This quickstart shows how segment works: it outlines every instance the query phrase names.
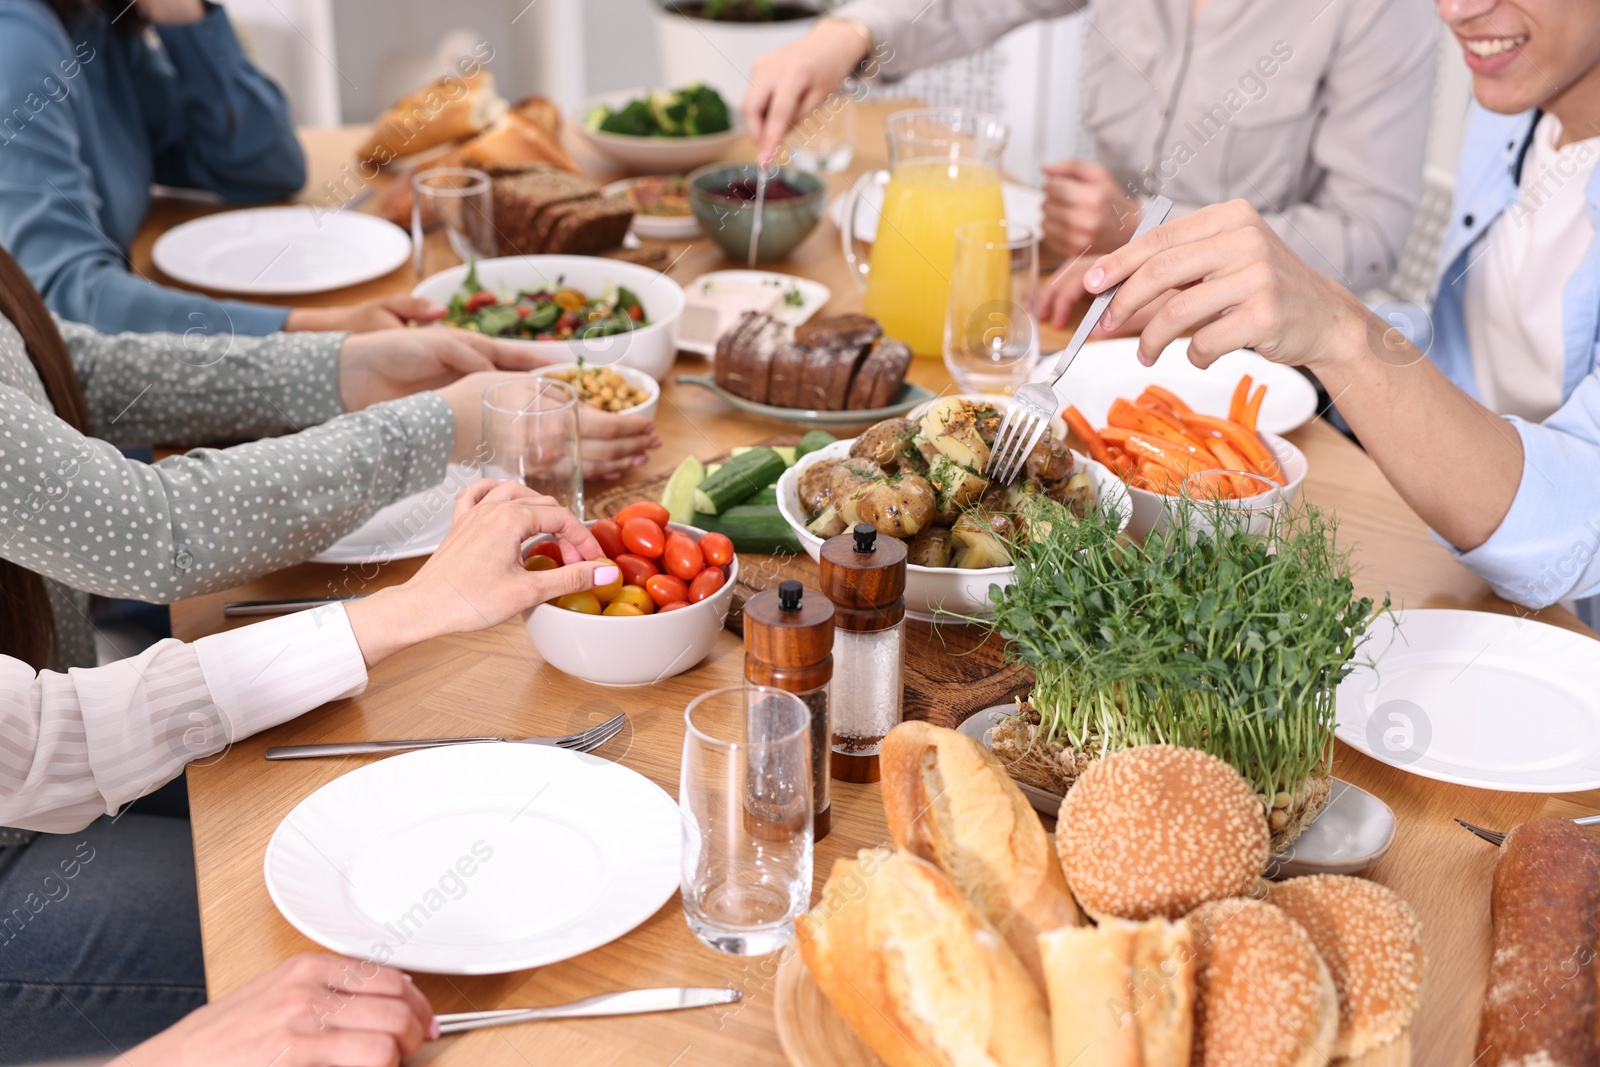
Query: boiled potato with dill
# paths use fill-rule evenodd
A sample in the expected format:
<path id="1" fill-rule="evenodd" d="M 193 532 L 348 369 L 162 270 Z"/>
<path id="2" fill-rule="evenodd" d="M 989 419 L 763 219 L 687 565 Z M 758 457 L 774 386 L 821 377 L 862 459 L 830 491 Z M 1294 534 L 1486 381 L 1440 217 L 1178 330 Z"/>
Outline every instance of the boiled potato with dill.
<path id="1" fill-rule="evenodd" d="M 632 384 L 620 372 L 608 367 L 579 367 L 553 372 L 548 376 L 571 385 L 584 403 L 603 411 L 615 413 L 646 403 L 650 398 L 644 390 Z"/>

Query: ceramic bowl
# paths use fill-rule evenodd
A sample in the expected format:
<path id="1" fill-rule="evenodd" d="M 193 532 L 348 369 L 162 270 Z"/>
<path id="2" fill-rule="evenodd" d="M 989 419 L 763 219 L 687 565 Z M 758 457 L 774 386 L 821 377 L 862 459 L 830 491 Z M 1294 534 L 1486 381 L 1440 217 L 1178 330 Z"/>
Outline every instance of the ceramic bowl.
<path id="1" fill-rule="evenodd" d="M 618 373 L 626 382 L 645 393 L 649 397 L 646 401 L 621 410 L 617 414 L 640 415 L 648 418 L 653 416 L 658 406 L 660 397 L 660 386 L 656 380 L 642 371 L 621 365 L 610 368 Z M 539 376 L 555 376 L 559 373 L 572 371 L 581 367 L 577 362 L 547 365 L 532 372 Z M 582 366 L 592 369 L 593 365 L 587 363 Z"/>
<path id="2" fill-rule="evenodd" d="M 511 340 L 562 362 L 581 360 L 588 365 L 613 365 L 637 369 L 659 382 L 676 359 L 678 329 L 686 298 L 680 285 L 656 269 L 617 260 L 592 256 L 532 255 L 478 260 L 477 276 L 483 287 L 504 297 L 525 290 L 568 285 L 594 297 L 610 285 L 628 288 L 639 297 L 648 326 L 601 338 L 565 340 Z M 446 305 L 462 286 L 470 267 L 461 264 L 428 277 L 415 287 L 412 294 Z"/>
<path id="3" fill-rule="evenodd" d="M 720 194 L 732 180 L 756 178 L 757 166 L 753 163 L 713 164 L 688 175 L 690 203 L 703 232 L 715 242 L 729 258 L 741 264 L 747 263 L 752 224 L 755 216 L 755 203 Z M 824 210 L 827 189 L 821 179 L 813 173 L 783 166 L 776 175 L 801 192 L 800 197 L 765 201 L 757 261 L 766 262 L 783 259 L 814 229 Z"/>
<path id="4" fill-rule="evenodd" d="M 1127 529 L 1130 535 L 1141 539 L 1151 531 L 1165 529 L 1172 515 L 1177 498 L 1130 486 L 1127 490 L 1132 503 L 1132 518 Z M 1308 470 L 1308 462 L 1303 452 L 1284 438 L 1274 434 L 1261 432 L 1259 436 L 1275 456 L 1288 482 L 1280 491 L 1283 505 L 1290 508 L 1297 500 Z M 1246 504 L 1261 498 L 1246 498 L 1241 501 L 1226 501 L 1225 505 Z"/>
<path id="5" fill-rule="evenodd" d="M 726 619 L 738 574 L 739 561 L 736 557 L 729 566 L 728 580 L 710 597 L 686 608 L 643 616 L 621 617 L 583 614 L 543 603 L 525 616 L 525 625 L 536 651 L 546 662 L 567 674 L 595 684 L 620 687 L 650 685 L 689 670 L 708 655 Z M 699 540 L 706 531 L 672 522 L 668 527 Z"/>
<path id="6" fill-rule="evenodd" d="M 626 89 L 597 95 L 587 100 L 569 125 L 600 153 L 623 167 L 639 173 L 664 174 L 681 172 L 701 166 L 726 155 L 741 136 L 740 121 L 736 107 L 730 107 L 731 129 L 722 133 L 689 137 L 643 137 L 590 130 L 585 127 L 584 119 L 595 105 L 603 105 L 611 109 L 621 108 L 631 101 L 648 96 L 651 89 Z"/>

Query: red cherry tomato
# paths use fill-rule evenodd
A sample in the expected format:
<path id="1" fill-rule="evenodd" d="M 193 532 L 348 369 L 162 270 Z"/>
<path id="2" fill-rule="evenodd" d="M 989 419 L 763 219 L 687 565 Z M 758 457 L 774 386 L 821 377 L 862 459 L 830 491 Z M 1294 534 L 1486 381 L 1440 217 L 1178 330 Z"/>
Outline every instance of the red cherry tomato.
<path id="1" fill-rule="evenodd" d="M 719 566 L 725 566 L 732 562 L 735 552 L 732 540 L 723 534 L 712 532 L 702 536 L 699 542 L 699 547 L 707 564 Z"/>
<path id="2" fill-rule="evenodd" d="M 657 574 L 646 580 L 645 589 L 658 606 L 664 609 L 669 604 L 675 601 L 688 601 L 690 597 L 689 586 L 681 579 L 669 574 Z"/>
<path id="3" fill-rule="evenodd" d="M 628 553 L 623 553 L 613 558 L 622 571 L 626 584 L 644 587 L 647 579 L 660 573 L 659 569 L 653 561 Z"/>
<path id="4" fill-rule="evenodd" d="M 466 302 L 465 309 L 468 313 L 478 311 L 483 308 L 497 303 L 497 297 L 491 292 L 484 290 L 473 294 Z"/>
<path id="5" fill-rule="evenodd" d="M 706 599 L 718 591 L 725 582 L 725 574 L 720 568 L 713 567 L 703 570 L 690 585 L 688 598 L 691 603 L 697 603 Z"/>
<path id="6" fill-rule="evenodd" d="M 663 613 L 675 610 L 686 608 L 690 606 L 689 602 L 685 600 L 677 600 L 658 607 L 658 613 Z"/>
<path id="7" fill-rule="evenodd" d="M 670 513 L 667 508 L 658 503 L 650 501 L 641 501 L 630 505 L 622 509 L 616 516 L 616 521 L 624 527 L 631 518 L 647 518 L 664 528 L 670 520 Z"/>
<path id="8" fill-rule="evenodd" d="M 564 565 L 559 545 L 553 541 L 542 541 L 533 545 L 524 559 L 525 567 L 528 560 L 535 556 L 543 556 L 549 558 L 558 566 Z"/>
<path id="9" fill-rule="evenodd" d="M 687 582 L 692 582 L 706 567 L 700 546 L 691 538 L 681 533 L 672 533 L 668 537 L 663 558 L 663 563 L 666 571 Z"/>
<path id="10" fill-rule="evenodd" d="M 621 537 L 619 524 L 613 519 L 601 519 L 594 523 L 591 530 L 606 557 L 614 560 L 628 551 Z"/>
<path id="11" fill-rule="evenodd" d="M 650 559 L 658 559 L 663 555 L 665 548 L 665 534 L 660 525 L 648 518 L 634 517 L 622 525 L 622 539 L 627 552 Z"/>

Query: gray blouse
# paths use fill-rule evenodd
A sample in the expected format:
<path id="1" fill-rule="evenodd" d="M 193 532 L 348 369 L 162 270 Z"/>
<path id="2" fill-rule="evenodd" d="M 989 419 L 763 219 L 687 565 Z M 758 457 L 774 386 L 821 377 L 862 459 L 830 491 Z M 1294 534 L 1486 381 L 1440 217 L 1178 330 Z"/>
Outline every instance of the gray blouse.
<path id="1" fill-rule="evenodd" d="M 306 560 L 358 526 L 384 505 L 442 482 L 455 431 L 449 409 L 438 393 L 426 392 L 345 415 L 337 392 L 339 334 L 279 333 L 260 338 L 150 334 L 103 335 L 88 327 L 58 320 L 86 394 L 94 437 L 84 437 L 55 416 L 14 324 L 0 316 L 0 556 L 50 579 L 65 667 L 95 665 L 88 593 L 162 603 L 224 588 Z M 152 465 L 126 459 L 117 448 L 153 444 L 180 446 L 236 442 L 231 448 L 199 447 Z"/>

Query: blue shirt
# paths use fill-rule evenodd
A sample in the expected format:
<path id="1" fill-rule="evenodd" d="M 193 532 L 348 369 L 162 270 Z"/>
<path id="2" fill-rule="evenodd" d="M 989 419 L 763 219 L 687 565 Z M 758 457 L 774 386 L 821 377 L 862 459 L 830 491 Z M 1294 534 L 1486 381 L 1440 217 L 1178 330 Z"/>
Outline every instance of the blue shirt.
<path id="1" fill-rule="evenodd" d="M 287 309 L 230 300 L 216 300 L 151 283 L 129 272 L 127 251 L 148 210 L 151 183 L 209 190 L 235 202 L 260 202 L 287 197 L 304 184 L 306 167 L 280 90 L 246 60 L 225 13 L 215 5 L 194 25 L 154 27 L 154 34 L 125 34 L 96 9 L 67 31 L 41 0 L 0 0 L 0 101 L 9 111 L 0 112 L 0 243 L 19 261 L 56 313 L 108 333 L 206 330 L 258 335 L 281 329 Z"/>
<path id="2" fill-rule="evenodd" d="M 1540 424 L 1509 416 L 1525 450 L 1522 476 L 1509 512 L 1489 539 L 1472 551 L 1454 553 L 1461 562 L 1490 582 L 1499 596 L 1533 608 L 1565 599 L 1600 595 L 1600 379 L 1596 363 L 1600 340 L 1600 237 L 1595 237 L 1580 267 L 1566 282 L 1563 299 L 1564 366 L 1561 408 Z M 1474 242 L 1519 198 L 1518 171 L 1540 114 L 1535 110 L 1513 116 L 1495 115 L 1474 104 L 1468 119 L 1454 201 L 1454 215 L 1441 252 L 1442 271 L 1432 310 L 1433 339 L 1427 354 L 1450 379 L 1475 398 L 1479 396 L 1473 372 L 1462 305 Z M 1600 171 L 1596 170 L 1586 188 L 1588 217 L 1600 236 Z M 1592 620 L 1597 602 L 1590 600 L 1579 612 Z"/>

